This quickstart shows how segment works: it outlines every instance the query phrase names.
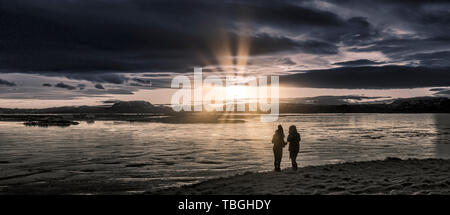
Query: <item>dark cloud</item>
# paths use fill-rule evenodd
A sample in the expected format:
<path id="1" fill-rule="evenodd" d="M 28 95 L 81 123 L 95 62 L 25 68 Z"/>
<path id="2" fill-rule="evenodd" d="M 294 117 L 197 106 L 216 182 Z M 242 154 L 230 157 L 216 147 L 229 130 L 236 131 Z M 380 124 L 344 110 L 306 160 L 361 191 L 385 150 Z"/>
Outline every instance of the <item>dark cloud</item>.
<path id="1" fill-rule="evenodd" d="M 6 80 L 0 79 L 0 85 L 11 86 L 16 86 L 16 84 L 12 82 L 10 82 Z"/>
<path id="2" fill-rule="evenodd" d="M 432 88 L 434 89 L 430 89 L 430 91 L 434 92 L 433 95 L 438 96 L 450 96 L 450 89 L 448 88 Z"/>
<path id="3" fill-rule="evenodd" d="M 435 67 L 450 66 L 450 51 L 435 51 L 437 52 L 419 53 L 409 55 L 404 59 L 409 60 L 418 60 L 420 65 L 425 66 L 433 66 Z"/>
<path id="4" fill-rule="evenodd" d="M 340 38 L 345 45 L 355 45 L 366 44 L 371 41 L 378 38 L 380 35 L 379 29 L 377 29 L 368 21 L 366 17 L 353 17 L 347 20 L 347 28 L 344 28 L 346 32 L 342 32 L 342 34 Z"/>
<path id="5" fill-rule="evenodd" d="M 338 49 L 336 45 L 335 44 L 323 42 L 315 40 L 310 40 L 306 41 L 300 42 L 298 46 L 299 46 L 300 51 L 304 53 L 315 54 L 322 54 L 326 55 L 331 54 L 336 54 L 338 53 Z"/>
<path id="6" fill-rule="evenodd" d="M 263 24 L 270 26 L 282 23 L 289 23 L 297 25 L 318 25 L 323 26 L 338 25 L 341 21 L 337 16 L 329 12 L 306 8 L 287 3 L 222 2 L 212 3 L 208 1 L 179 1 L 170 3 L 166 1 L 146 1 L 142 0 L 114 1 L 105 6 L 103 1 L 49 1 L 45 3 L 26 0 L 2 2 L 0 9 L 2 28 L 0 35 L 0 46 L 4 51 L 0 56 L 2 68 L 23 71 L 67 71 L 71 72 L 84 71 L 123 71 L 152 69 L 174 69 L 173 65 L 184 68 L 189 65 L 202 64 L 198 56 L 214 56 L 214 44 L 225 42 L 222 38 L 227 38 L 233 47 L 243 35 L 237 31 L 240 23 L 245 20 L 250 20 L 252 26 Z M 249 36 L 250 53 L 255 55 L 294 50 L 298 50 L 310 53 L 327 54 L 335 53 L 335 45 L 320 41 L 295 41 L 283 36 L 276 36 L 263 33 L 251 33 L 244 36 Z"/>
<path id="7" fill-rule="evenodd" d="M 172 74 L 168 74 L 162 73 L 164 74 L 143 74 L 144 77 L 170 77 L 171 75 Z"/>
<path id="8" fill-rule="evenodd" d="M 446 88 L 434 88 L 430 89 L 430 91 L 437 92 L 447 90 Z"/>
<path id="9" fill-rule="evenodd" d="M 450 90 L 444 90 L 442 91 L 441 91 L 434 93 L 434 95 L 441 96 L 450 96 Z"/>
<path id="10" fill-rule="evenodd" d="M 279 62 L 284 65 L 293 66 L 291 65 L 296 65 L 296 64 L 292 59 L 287 57 L 288 58 L 283 58 L 278 60 L 278 62 Z"/>
<path id="11" fill-rule="evenodd" d="M 144 84 L 150 85 L 152 84 L 152 80 L 150 79 L 138 78 L 134 78 L 133 80 L 139 83 Z"/>
<path id="12" fill-rule="evenodd" d="M 302 6 L 299 2 L 279 1 L 226 1 L 212 2 L 203 0 L 185 1 L 159 1 L 129 0 L 108 2 L 107 6 L 101 0 L 83 1 L 47 1 L 43 3 L 30 0 L 17 1 L 3 1 L 0 10 L 2 25 L 0 36 L 0 56 L 1 68 L 22 71 L 49 72 L 61 72 L 65 75 L 72 73 L 88 72 L 88 74 L 75 76 L 83 79 L 95 72 L 152 71 L 162 70 L 180 72 L 187 70 L 195 65 L 200 66 L 217 63 L 215 57 L 223 46 L 230 46 L 233 56 L 236 52 L 240 40 L 246 37 L 250 55 L 274 54 L 280 52 L 300 52 L 321 55 L 337 54 L 337 41 L 349 34 L 365 38 L 372 27 L 363 17 L 357 17 L 346 20 L 331 12 L 311 7 Z M 263 27 L 285 32 L 285 34 L 261 32 L 256 30 Z M 295 39 L 285 36 L 291 34 L 306 34 L 306 39 Z M 241 26 L 246 26 L 246 31 L 241 31 Z M 344 38 L 346 42 L 355 39 Z"/>
<path id="13" fill-rule="evenodd" d="M 109 83 L 116 84 L 122 84 L 129 80 L 128 79 L 127 77 L 121 74 L 109 73 L 93 73 L 95 74 L 87 73 L 60 73 L 58 74 L 45 74 L 52 76 L 56 75 L 60 76 L 64 76 L 70 79 L 79 80 L 87 80 L 93 82 Z"/>
<path id="14" fill-rule="evenodd" d="M 363 48 L 353 48 L 349 51 L 360 52 L 366 52 L 379 51 L 383 53 L 391 58 L 395 61 L 423 61 L 425 64 L 431 60 L 436 57 L 441 62 L 445 61 L 445 59 L 450 60 L 449 56 L 448 51 L 434 51 L 437 50 L 446 49 L 450 49 L 450 37 L 448 38 L 401 38 L 387 39 L 378 41 L 368 44 L 368 46 Z M 422 65 L 425 66 L 435 66 L 433 65 Z"/>
<path id="15" fill-rule="evenodd" d="M 378 62 L 366 59 L 358 59 L 360 60 L 347 61 L 334 63 L 333 65 L 346 66 L 360 66 L 375 65 L 385 63 L 383 62 Z"/>
<path id="16" fill-rule="evenodd" d="M 77 87 L 81 90 L 85 89 L 86 85 L 84 84 L 78 84 Z"/>
<path id="17" fill-rule="evenodd" d="M 120 102 L 120 100 L 110 99 L 108 100 L 102 101 L 102 103 L 107 104 L 114 104 Z"/>
<path id="18" fill-rule="evenodd" d="M 48 83 L 44 83 L 43 85 L 42 83 L 42 86 L 47 87 L 52 87 L 52 85 Z"/>
<path id="19" fill-rule="evenodd" d="M 382 66 L 378 67 L 345 67 L 322 70 L 299 71 L 295 74 L 290 75 L 280 76 L 280 84 L 285 85 L 290 85 L 303 87 L 324 88 L 366 89 L 404 88 L 431 87 L 450 86 L 450 68 L 433 68 L 419 67 L 397 66 Z"/>
<path id="20" fill-rule="evenodd" d="M 96 84 L 94 87 L 97 89 L 102 89 L 102 90 L 106 88 L 102 87 L 104 86 L 100 84 Z"/>
<path id="21" fill-rule="evenodd" d="M 146 76 L 138 78 L 133 78 L 130 80 L 128 85 L 130 86 L 142 88 L 148 88 L 152 87 L 153 84 L 152 79 L 148 78 L 145 78 L 146 77 L 151 77 L 149 76 Z M 168 76 L 161 76 L 163 77 L 155 76 L 153 77 L 157 77 L 159 78 L 155 78 L 156 83 L 162 83 L 167 84 L 164 80 L 168 78 L 162 78 Z M 166 86 L 163 87 L 171 87 L 168 85 Z M 161 82 L 162 81 L 164 82 Z"/>
<path id="22" fill-rule="evenodd" d="M 87 89 L 83 91 L 83 95 L 93 95 L 95 96 L 107 94 L 113 94 L 126 95 L 130 95 L 134 94 L 133 91 L 126 89 L 107 89 L 103 90 L 91 89 Z"/>
<path id="23" fill-rule="evenodd" d="M 374 102 L 369 100 L 384 99 L 388 99 L 392 97 L 372 97 L 366 96 L 350 95 L 346 95 L 344 96 L 324 96 L 310 97 L 298 98 L 282 99 L 282 102 L 287 103 L 313 104 L 318 105 L 337 105 L 348 104 L 366 102 Z"/>
<path id="24" fill-rule="evenodd" d="M 360 45 L 365 43 L 366 47 L 360 47 L 352 49 L 352 51 L 380 51 L 396 61 L 419 61 L 419 65 L 424 66 L 449 66 L 444 62 L 450 60 L 448 55 L 439 56 L 439 62 L 427 59 L 428 57 L 420 54 L 447 51 L 450 49 L 450 25 L 448 25 L 450 14 L 450 1 L 410 1 L 398 0 L 388 1 L 350 0 L 328 0 L 329 3 L 335 4 L 339 8 L 359 14 L 365 14 L 367 21 L 371 22 L 373 27 L 375 22 L 379 24 L 376 27 L 377 31 L 376 40 L 371 40 L 365 39 Z"/>
<path id="25" fill-rule="evenodd" d="M 147 88 L 151 87 L 152 88 L 170 88 L 172 80 L 171 78 L 155 78 L 153 79 L 147 79 L 143 82 L 139 82 L 139 81 L 131 83 L 130 82 L 130 86 L 137 86 Z"/>
<path id="26" fill-rule="evenodd" d="M 55 85 L 55 87 L 60 88 L 69 89 L 67 90 L 72 90 L 76 89 L 76 87 L 66 84 L 62 82 L 58 83 Z"/>
<path id="27" fill-rule="evenodd" d="M 45 1 L 25 0 L 0 0 L 0 70 L 10 72 L 30 72 L 53 76 L 62 76 L 76 80 L 87 80 L 94 83 L 125 84 L 132 86 L 145 87 L 150 84 L 128 78 L 124 73 L 150 73 L 158 74 L 151 80 L 152 87 L 167 87 L 170 79 L 155 79 L 165 72 L 176 73 L 192 72 L 193 66 L 220 65 L 219 58 L 237 55 L 239 45 L 244 42 L 250 57 L 267 56 L 282 60 L 273 63 L 279 65 L 302 66 L 301 59 L 291 59 L 291 54 L 311 54 L 321 66 L 333 67 L 323 57 L 333 57 L 336 65 L 350 68 L 310 71 L 281 78 L 287 83 L 313 87 L 360 88 L 403 88 L 429 86 L 448 86 L 446 68 L 450 66 L 450 14 L 448 1 L 416 1 L 321 0 L 275 1 L 263 0 L 259 1 L 241 0 L 232 1 L 182 0 L 177 1 L 167 0 L 115 0 L 106 2 L 102 0 L 49 0 Z M 350 52 L 379 52 L 387 58 L 386 62 L 421 67 L 395 66 L 380 66 L 383 62 L 365 59 L 350 61 L 341 55 L 342 49 Z"/>

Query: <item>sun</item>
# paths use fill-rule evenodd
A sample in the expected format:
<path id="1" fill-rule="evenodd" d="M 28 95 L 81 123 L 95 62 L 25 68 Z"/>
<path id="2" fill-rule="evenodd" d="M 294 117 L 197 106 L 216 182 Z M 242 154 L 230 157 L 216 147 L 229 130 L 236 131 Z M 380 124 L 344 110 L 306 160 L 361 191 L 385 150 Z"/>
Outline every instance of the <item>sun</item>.
<path id="1" fill-rule="evenodd" d="M 232 85 L 234 86 L 230 86 L 226 87 L 225 92 L 226 90 L 226 100 L 230 100 L 237 99 L 239 100 L 247 98 L 247 88 L 246 86 L 238 85 Z"/>

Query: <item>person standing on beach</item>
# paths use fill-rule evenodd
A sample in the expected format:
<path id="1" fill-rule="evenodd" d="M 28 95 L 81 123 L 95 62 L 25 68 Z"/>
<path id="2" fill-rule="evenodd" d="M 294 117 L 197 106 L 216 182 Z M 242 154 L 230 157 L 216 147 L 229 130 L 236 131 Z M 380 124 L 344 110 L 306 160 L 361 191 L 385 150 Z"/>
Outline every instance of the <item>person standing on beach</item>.
<path id="1" fill-rule="evenodd" d="M 278 129 L 275 132 L 272 139 L 274 156 L 274 161 L 275 171 L 281 171 L 281 168 L 280 168 L 283 150 L 283 149 L 286 144 L 285 140 L 284 142 L 284 137 L 285 137 L 283 129 L 281 125 L 278 125 Z"/>
<path id="2" fill-rule="evenodd" d="M 292 164 L 292 169 L 296 171 L 298 167 L 297 164 L 296 159 L 299 152 L 300 146 L 301 137 L 299 133 L 298 133 L 295 125 L 291 125 L 289 128 L 289 134 L 287 138 L 287 140 L 289 143 L 289 147 L 290 157 Z"/>

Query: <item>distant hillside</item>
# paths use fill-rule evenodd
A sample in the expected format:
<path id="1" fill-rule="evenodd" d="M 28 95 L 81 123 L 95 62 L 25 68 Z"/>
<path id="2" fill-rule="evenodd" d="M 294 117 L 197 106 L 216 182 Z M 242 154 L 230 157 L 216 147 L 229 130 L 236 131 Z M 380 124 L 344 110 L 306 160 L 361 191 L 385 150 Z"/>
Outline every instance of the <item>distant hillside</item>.
<path id="1" fill-rule="evenodd" d="M 163 106 L 155 106 L 148 102 L 144 101 L 119 101 L 110 106 L 73 106 L 57 107 L 41 109 L 16 109 L 0 108 L 0 113 L 7 114 L 21 113 L 38 114 L 47 114 L 78 113 L 168 113 L 173 112 L 171 108 Z"/>
<path id="2" fill-rule="evenodd" d="M 393 110 L 405 112 L 449 112 L 450 110 L 450 99 L 443 97 L 419 97 L 417 98 L 403 99 L 399 99 L 390 104 L 390 106 Z"/>
<path id="3" fill-rule="evenodd" d="M 351 104 L 329 105 L 302 104 L 292 103 L 280 103 L 280 113 L 450 113 L 450 99 L 443 97 L 418 97 L 416 98 L 398 99 L 389 104 Z M 36 114 L 89 113 L 157 113 L 172 114 L 176 113 L 169 107 L 165 106 L 157 106 L 145 101 L 119 101 L 110 106 L 99 106 L 59 107 L 40 109 L 10 109 L 0 108 L 0 114 Z"/>
<path id="4" fill-rule="evenodd" d="M 414 98 L 398 99 L 389 104 L 353 104 L 331 105 L 321 105 L 299 104 L 292 104 L 290 103 L 280 104 L 280 113 L 450 113 L 450 99 L 443 97 L 418 97 Z"/>
<path id="5" fill-rule="evenodd" d="M 125 102 L 121 101 L 114 104 L 109 108 L 106 110 L 111 112 L 120 113 L 126 113 L 153 112 L 155 111 L 155 105 L 154 107 L 151 103 L 144 101 L 131 101 Z"/>

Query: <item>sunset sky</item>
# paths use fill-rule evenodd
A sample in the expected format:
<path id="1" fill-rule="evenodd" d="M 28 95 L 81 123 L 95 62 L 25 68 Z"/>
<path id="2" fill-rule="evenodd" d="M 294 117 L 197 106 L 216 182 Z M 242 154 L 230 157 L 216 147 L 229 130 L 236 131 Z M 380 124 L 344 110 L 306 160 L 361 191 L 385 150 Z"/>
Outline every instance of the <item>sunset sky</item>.
<path id="1" fill-rule="evenodd" d="M 96 105 L 115 100 L 144 100 L 159 104 L 169 104 L 171 95 L 175 90 L 170 88 L 171 78 L 179 74 L 192 75 L 194 67 L 203 67 L 203 75 L 280 75 L 280 97 L 285 98 L 332 96 L 332 101 L 350 97 L 355 101 L 366 101 L 404 97 L 429 96 L 450 96 L 450 32 L 450 5 L 449 1 L 361 0 L 250 1 L 228 0 L 217 1 L 205 0 L 178 1 L 116 0 L 0 0 L 0 107 L 43 107 L 73 105 Z"/>

